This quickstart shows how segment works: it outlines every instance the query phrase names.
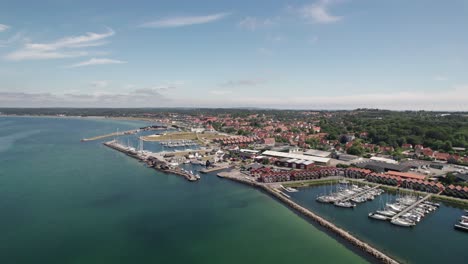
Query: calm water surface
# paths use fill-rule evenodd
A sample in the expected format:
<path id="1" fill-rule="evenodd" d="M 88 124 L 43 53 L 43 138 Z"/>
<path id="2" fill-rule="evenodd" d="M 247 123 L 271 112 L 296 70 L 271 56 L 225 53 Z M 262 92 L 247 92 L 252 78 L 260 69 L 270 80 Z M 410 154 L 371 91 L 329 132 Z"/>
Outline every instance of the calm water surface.
<path id="1" fill-rule="evenodd" d="M 260 263 L 366 263 L 364 259 L 266 195 L 256 190 L 210 175 L 202 175 L 201 182 L 191 183 L 178 176 L 163 174 L 145 167 L 135 160 L 105 147 L 99 142 L 80 143 L 81 138 L 142 126 L 147 123 L 106 120 L 8 117 L 0 117 L 0 263 L 87 263 Z"/>

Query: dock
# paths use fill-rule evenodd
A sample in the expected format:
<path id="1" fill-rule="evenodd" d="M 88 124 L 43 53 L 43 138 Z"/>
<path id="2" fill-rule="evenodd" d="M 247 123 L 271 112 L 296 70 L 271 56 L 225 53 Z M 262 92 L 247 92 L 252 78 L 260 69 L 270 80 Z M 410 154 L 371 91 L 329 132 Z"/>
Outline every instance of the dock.
<path id="1" fill-rule="evenodd" d="M 227 169 L 231 167 L 231 165 L 227 165 L 225 166 L 218 166 L 210 168 L 207 168 L 200 170 L 200 173 L 204 173 L 204 174 L 208 173 L 222 170 Z"/>
<path id="2" fill-rule="evenodd" d="M 380 187 L 381 186 L 380 184 L 375 186 L 374 186 L 361 192 L 354 194 L 351 195 L 347 197 L 343 197 L 345 198 L 338 200 L 341 202 L 345 202 L 352 199 L 356 197 L 358 197 L 367 193 Z"/>
<path id="3" fill-rule="evenodd" d="M 432 195 L 433 194 L 428 194 L 423 198 L 417 201 L 411 205 L 407 207 L 399 213 L 392 217 L 391 219 L 393 220 L 398 218 L 406 213 L 420 204 L 425 201 L 429 199 Z"/>
<path id="4" fill-rule="evenodd" d="M 83 142 L 85 142 L 98 140 L 110 137 L 120 136 L 125 135 L 129 135 L 138 133 L 141 130 L 137 129 L 133 129 L 135 130 L 131 130 L 119 132 L 110 133 L 110 134 L 101 135 L 89 138 L 84 138 L 80 140 Z"/>

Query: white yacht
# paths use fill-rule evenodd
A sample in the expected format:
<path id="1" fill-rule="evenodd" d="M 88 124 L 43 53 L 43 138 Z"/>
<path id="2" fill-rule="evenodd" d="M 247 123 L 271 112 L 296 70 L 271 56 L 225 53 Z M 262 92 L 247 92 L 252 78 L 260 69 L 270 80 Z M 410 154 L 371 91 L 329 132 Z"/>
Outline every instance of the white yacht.
<path id="1" fill-rule="evenodd" d="M 348 201 L 344 202 L 338 201 L 333 204 L 336 206 L 346 208 L 353 208 L 357 205 L 355 204 L 354 204 Z"/>
<path id="2" fill-rule="evenodd" d="M 369 217 L 374 219 L 381 220 L 386 220 L 390 219 L 388 217 L 377 213 L 372 213 L 372 212 L 368 214 Z"/>
<path id="3" fill-rule="evenodd" d="M 386 210 L 378 211 L 380 210 L 376 211 L 376 213 L 382 215 L 390 217 L 394 216 L 398 213 L 392 211 Z"/>
<path id="4" fill-rule="evenodd" d="M 409 220 L 404 220 L 400 218 L 394 218 L 396 219 L 392 219 L 391 222 L 392 224 L 404 227 L 411 227 L 415 225 L 415 223 L 413 222 L 407 221 Z"/>

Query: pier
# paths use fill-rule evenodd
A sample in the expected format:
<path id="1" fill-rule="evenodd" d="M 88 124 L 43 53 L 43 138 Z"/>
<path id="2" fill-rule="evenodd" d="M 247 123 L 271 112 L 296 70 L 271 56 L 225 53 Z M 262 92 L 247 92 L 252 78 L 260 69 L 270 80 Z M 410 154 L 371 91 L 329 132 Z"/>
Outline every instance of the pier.
<path id="1" fill-rule="evenodd" d="M 223 166 L 218 166 L 210 168 L 208 168 L 200 170 L 200 172 L 205 174 L 208 173 L 217 171 L 227 169 L 231 167 L 231 165 L 227 165 Z"/>
<path id="2" fill-rule="evenodd" d="M 131 130 L 119 132 L 116 132 L 108 134 L 96 136 L 94 137 L 81 139 L 82 142 L 93 141 L 110 137 L 118 136 L 135 134 L 139 132 L 140 130 L 138 129 L 134 129 L 136 130 Z"/>
<path id="3" fill-rule="evenodd" d="M 423 198 L 417 201 L 413 204 L 409 206 L 403 210 L 402 211 L 391 218 L 393 220 L 398 218 L 414 208 L 423 202 L 429 199 L 432 195 L 433 194 L 428 194 Z"/>
<path id="4" fill-rule="evenodd" d="M 367 193 L 380 187 L 381 186 L 380 184 L 375 186 L 374 186 L 361 192 L 354 194 L 351 195 L 338 200 L 338 201 L 343 202 L 349 201 L 350 200 L 356 197 L 358 197 Z"/>

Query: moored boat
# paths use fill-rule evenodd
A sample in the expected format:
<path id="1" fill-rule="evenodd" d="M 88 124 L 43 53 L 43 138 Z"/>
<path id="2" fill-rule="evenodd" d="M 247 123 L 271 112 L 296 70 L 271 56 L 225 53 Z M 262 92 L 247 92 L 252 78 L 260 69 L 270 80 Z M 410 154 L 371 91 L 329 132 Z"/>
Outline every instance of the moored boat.
<path id="1" fill-rule="evenodd" d="M 411 227 L 415 226 L 415 223 L 408 220 L 406 220 L 399 218 L 395 218 L 391 220 L 391 222 L 392 224 L 404 227 Z"/>
<path id="2" fill-rule="evenodd" d="M 386 220 L 390 219 L 388 217 L 377 213 L 372 213 L 372 212 L 368 214 L 369 217 L 374 219 L 381 220 Z"/>
<path id="3" fill-rule="evenodd" d="M 336 206 L 346 208 L 353 208 L 357 205 L 355 204 L 354 204 L 348 201 L 344 202 L 338 201 L 333 204 Z"/>

